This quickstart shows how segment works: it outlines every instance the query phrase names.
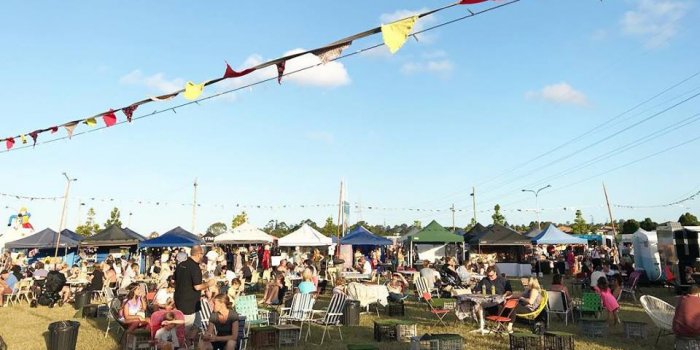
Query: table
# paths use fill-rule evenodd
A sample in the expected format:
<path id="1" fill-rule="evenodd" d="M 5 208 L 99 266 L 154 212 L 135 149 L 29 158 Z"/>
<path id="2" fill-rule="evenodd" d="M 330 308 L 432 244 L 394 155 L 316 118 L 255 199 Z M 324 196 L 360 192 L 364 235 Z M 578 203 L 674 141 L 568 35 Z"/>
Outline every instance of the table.
<path id="1" fill-rule="evenodd" d="M 387 299 L 389 295 L 387 287 L 383 285 L 369 284 L 363 284 L 355 282 L 348 284 L 346 292 L 351 299 L 359 301 L 361 307 L 369 307 L 369 304 L 378 303 L 384 306 L 388 305 Z"/>
<path id="2" fill-rule="evenodd" d="M 494 295 L 472 294 L 464 294 L 456 297 L 457 301 L 457 306 L 455 309 L 455 313 L 458 319 L 462 320 L 469 317 L 479 321 L 479 329 L 475 331 L 485 334 L 486 333 L 483 309 L 501 304 L 506 300 L 502 295 Z"/>
<path id="3" fill-rule="evenodd" d="M 353 280 L 351 279 L 357 280 L 370 279 L 372 275 L 367 274 L 363 274 L 358 272 L 343 272 L 342 271 L 341 276 L 347 280 Z"/>

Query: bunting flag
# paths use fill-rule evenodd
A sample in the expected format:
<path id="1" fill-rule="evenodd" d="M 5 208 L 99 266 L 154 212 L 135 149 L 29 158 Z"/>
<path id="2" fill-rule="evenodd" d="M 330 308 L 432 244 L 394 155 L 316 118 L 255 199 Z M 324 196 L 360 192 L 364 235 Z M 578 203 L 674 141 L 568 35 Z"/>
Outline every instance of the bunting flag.
<path id="1" fill-rule="evenodd" d="M 90 118 L 88 118 L 83 122 L 87 125 L 91 127 L 95 127 L 97 123 L 96 118 L 92 117 Z"/>
<path id="2" fill-rule="evenodd" d="M 225 73 L 223 77 L 224 79 L 231 78 L 235 78 L 243 76 L 248 74 L 256 70 L 256 68 L 255 67 L 246 69 L 240 72 L 238 72 L 232 69 L 228 63 L 226 61 L 226 68 Z"/>
<path id="3" fill-rule="evenodd" d="M 113 109 L 110 109 L 109 112 L 103 115 L 103 120 L 106 126 L 106 127 L 110 127 L 116 124 L 117 119 Z"/>
<path id="4" fill-rule="evenodd" d="M 38 137 L 39 131 L 37 130 L 34 131 L 29 133 L 29 134 L 33 141 L 33 145 L 31 146 L 35 147 Z"/>
<path id="5" fill-rule="evenodd" d="M 396 53 L 405 43 L 414 25 L 419 17 L 415 16 L 409 17 L 386 25 L 382 25 L 381 28 L 383 40 L 385 44 L 389 49 L 392 54 Z"/>
<path id="6" fill-rule="evenodd" d="M 325 64 L 336 59 L 341 55 L 343 50 L 347 49 L 352 43 L 352 41 L 339 45 L 314 51 L 313 54 L 319 58 L 323 64 Z"/>
<path id="7" fill-rule="evenodd" d="M 286 65 L 286 61 L 281 61 L 276 64 L 278 75 L 278 79 L 277 77 L 278 84 L 281 84 L 281 80 L 284 74 L 285 67 Z"/>
<path id="8" fill-rule="evenodd" d="M 22 144 L 26 144 L 27 142 L 26 135 L 22 134 L 20 135 L 20 139 L 22 143 Z"/>
<path id="9" fill-rule="evenodd" d="M 74 122 L 70 122 L 63 125 L 67 132 L 69 139 L 71 139 L 74 131 L 79 122 L 80 121 L 72 121 Z"/>
<path id="10" fill-rule="evenodd" d="M 57 132 L 58 131 L 58 127 L 56 126 L 54 126 L 50 128 L 51 134 L 53 134 Z"/>
<path id="11" fill-rule="evenodd" d="M 470 4 L 476 4 L 488 1 L 489 0 L 462 0 L 458 3 L 461 5 Z"/>
<path id="12" fill-rule="evenodd" d="M 170 100 L 177 96 L 180 92 L 179 91 L 174 93 L 159 96 L 151 97 L 150 98 L 151 101 L 158 102 L 162 102 Z"/>
<path id="13" fill-rule="evenodd" d="M 14 146 L 15 142 L 14 138 L 11 137 L 6 139 L 6 149 L 9 150 Z"/>
<path id="14" fill-rule="evenodd" d="M 188 100 L 194 100 L 196 99 L 203 93 L 204 83 L 198 84 L 194 84 L 194 83 L 190 81 L 185 84 L 184 98 Z"/>
<path id="15" fill-rule="evenodd" d="M 134 111 L 138 108 L 138 104 L 133 104 L 129 106 L 122 108 L 122 112 L 124 113 L 126 117 L 128 122 L 131 122 L 132 120 L 133 115 Z"/>

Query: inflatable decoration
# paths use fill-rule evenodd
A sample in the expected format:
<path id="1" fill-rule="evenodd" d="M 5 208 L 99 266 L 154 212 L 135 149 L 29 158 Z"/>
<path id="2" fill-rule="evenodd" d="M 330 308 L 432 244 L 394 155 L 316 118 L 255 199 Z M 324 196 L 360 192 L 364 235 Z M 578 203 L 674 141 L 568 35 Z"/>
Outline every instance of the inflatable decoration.
<path id="1" fill-rule="evenodd" d="M 19 210 L 18 214 L 14 215 L 11 215 L 9 219 L 8 226 L 12 226 L 13 222 L 15 222 L 21 226 L 23 228 L 34 230 L 33 226 L 32 225 L 29 221 L 30 217 L 31 217 L 31 213 L 29 213 L 25 207 L 24 207 Z"/>

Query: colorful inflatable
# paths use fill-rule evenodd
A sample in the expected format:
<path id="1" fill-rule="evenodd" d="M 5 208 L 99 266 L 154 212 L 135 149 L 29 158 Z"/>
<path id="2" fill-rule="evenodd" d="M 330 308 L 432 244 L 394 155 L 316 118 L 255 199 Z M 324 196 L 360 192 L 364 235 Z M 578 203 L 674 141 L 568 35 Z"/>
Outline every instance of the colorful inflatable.
<path id="1" fill-rule="evenodd" d="M 30 222 L 29 222 L 31 215 L 32 214 L 28 212 L 27 208 L 24 207 L 19 210 L 18 214 L 14 215 L 11 215 L 8 222 L 8 226 L 12 226 L 13 222 L 15 222 L 23 228 L 29 229 L 33 230 L 34 229 Z"/>

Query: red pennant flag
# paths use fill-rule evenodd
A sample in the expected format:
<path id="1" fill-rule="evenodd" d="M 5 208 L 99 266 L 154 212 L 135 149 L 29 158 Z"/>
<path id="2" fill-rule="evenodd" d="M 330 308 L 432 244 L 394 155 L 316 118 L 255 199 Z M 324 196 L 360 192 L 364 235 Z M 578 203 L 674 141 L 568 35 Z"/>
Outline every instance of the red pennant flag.
<path id="1" fill-rule="evenodd" d="M 7 150 L 11 150 L 15 143 L 15 142 L 14 138 L 11 137 L 6 139 L 6 146 Z"/>
<path id="2" fill-rule="evenodd" d="M 131 123 L 134 111 L 138 108 L 138 105 L 137 104 L 133 104 L 129 106 L 122 109 L 122 111 L 125 115 L 127 117 L 127 121 Z"/>
<path id="3" fill-rule="evenodd" d="M 256 70 L 256 68 L 249 68 L 244 70 L 240 72 L 236 72 L 236 71 L 232 69 L 228 63 L 226 63 L 226 69 L 223 78 L 235 78 L 243 76 L 248 74 Z"/>
<path id="4" fill-rule="evenodd" d="M 461 5 L 470 4 L 475 4 L 487 1 L 489 0 L 462 0 L 458 3 Z"/>
<path id="5" fill-rule="evenodd" d="M 57 132 L 58 131 L 58 127 L 56 126 L 54 126 L 50 128 L 50 130 L 52 134 Z"/>
<path id="6" fill-rule="evenodd" d="M 39 132 L 35 130 L 35 131 L 29 133 L 29 134 L 33 141 L 33 148 L 36 144 Z"/>
<path id="7" fill-rule="evenodd" d="M 117 119 L 113 109 L 110 109 L 107 113 L 103 115 L 103 120 L 106 126 L 106 127 L 110 127 L 116 124 Z"/>
<path id="8" fill-rule="evenodd" d="M 278 73 L 278 84 L 281 84 L 281 80 L 284 73 L 285 68 L 286 64 L 286 61 L 283 61 L 276 64 Z"/>

